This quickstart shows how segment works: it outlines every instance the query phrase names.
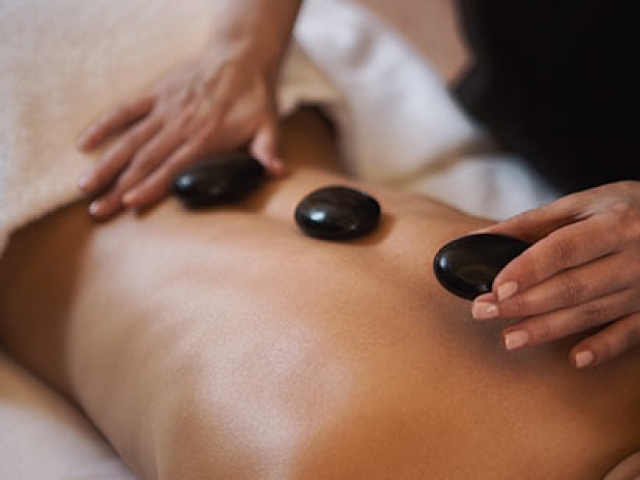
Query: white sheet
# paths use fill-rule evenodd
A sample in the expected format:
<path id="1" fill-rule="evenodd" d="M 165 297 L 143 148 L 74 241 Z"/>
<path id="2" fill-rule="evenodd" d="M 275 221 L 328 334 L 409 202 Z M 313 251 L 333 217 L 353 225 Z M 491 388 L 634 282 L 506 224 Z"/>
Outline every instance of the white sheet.
<path id="1" fill-rule="evenodd" d="M 142 87 L 176 61 L 194 54 L 202 47 L 216 3 L 206 0 L 179 2 L 169 0 L 0 0 L 0 252 L 8 232 L 78 197 L 75 181 L 93 160 L 73 149 L 73 136 L 93 115 Z M 283 110 L 293 109 L 299 102 L 321 103 L 340 126 L 342 146 L 355 173 L 369 180 L 431 194 L 471 212 L 499 218 L 552 199 L 554 194 L 515 159 L 486 151 L 487 139 L 457 107 L 432 69 L 413 50 L 383 24 L 346 0 L 309 0 L 296 30 L 296 39 L 280 92 Z M 0 478 L 16 480 L 127 479 L 132 477 L 90 425 L 69 405 L 0 354 Z"/>

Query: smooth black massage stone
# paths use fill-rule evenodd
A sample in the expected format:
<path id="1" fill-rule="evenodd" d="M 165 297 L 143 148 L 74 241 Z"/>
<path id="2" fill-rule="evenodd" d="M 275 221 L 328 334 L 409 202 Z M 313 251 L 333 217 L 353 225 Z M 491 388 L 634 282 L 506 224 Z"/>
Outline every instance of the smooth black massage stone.
<path id="1" fill-rule="evenodd" d="M 309 236 L 325 240 L 345 240 L 363 236 L 373 231 L 378 225 L 381 214 L 381 209 L 379 203 L 366 193 L 350 188 L 342 186 L 329 186 L 312 192 L 299 203 L 295 212 L 295 220 L 301 230 Z"/>
<path id="2" fill-rule="evenodd" d="M 249 195 L 259 187 L 265 177 L 264 167 L 253 156 L 237 153 L 228 155 L 212 157 L 186 168 L 173 181 L 173 191 L 188 208 L 200 208 L 238 201 Z"/>
<path id="3" fill-rule="evenodd" d="M 448 243 L 439 250 L 434 259 L 434 271 L 436 277 L 443 287 L 452 293 L 460 297 L 471 300 L 480 295 L 491 291 L 494 279 L 507 264 L 526 250 L 530 245 L 524 241 L 511 237 L 492 234 L 476 234 L 459 238 Z"/>

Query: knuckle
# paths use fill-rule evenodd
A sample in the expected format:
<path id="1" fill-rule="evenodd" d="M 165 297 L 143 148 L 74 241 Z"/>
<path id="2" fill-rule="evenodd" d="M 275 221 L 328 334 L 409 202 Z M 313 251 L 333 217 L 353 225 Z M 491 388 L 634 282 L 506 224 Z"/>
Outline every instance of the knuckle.
<path id="1" fill-rule="evenodd" d="M 618 320 L 618 324 L 612 324 L 595 337 L 593 347 L 598 353 L 598 358 L 610 359 L 632 348 L 640 343 L 640 329 L 638 324 L 632 324 L 628 318 L 626 319 Z"/>
<path id="2" fill-rule="evenodd" d="M 220 124 L 220 121 L 217 117 L 207 120 L 201 127 L 199 132 L 196 137 L 197 142 L 205 143 L 214 137 L 218 128 Z"/>
<path id="3" fill-rule="evenodd" d="M 506 301 L 500 307 L 503 314 L 507 317 L 514 317 L 525 316 L 529 305 L 527 298 L 523 295 L 518 295 Z"/>
<path id="4" fill-rule="evenodd" d="M 532 284 L 537 283 L 545 278 L 546 262 L 543 257 L 543 255 L 539 255 L 537 251 L 531 248 L 522 253 L 515 259 L 510 262 L 503 270 L 509 269 L 511 273 L 509 274 L 524 280 L 528 284 Z"/>
<path id="5" fill-rule="evenodd" d="M 107 151 L 100 159 L 96 168 L 96 172 L 102 173 L 112 169 L 114 165 L 121 156 L 120 152 L 121 148 L 118 144 Z"/>
<path id="6" fill-rule="evenodd" d="M 529 249 L 523 253 L 520 260 L 525 267 L 525 271 L 527 271 L 532 283 L 537 283 L 547 278 L 550 263 L 545 254 L 540 254 L 532 249 Z"/>
<path id="7" fill-rule="evenodd" d="M 611 317 L 612 313 L 611 308 L 600 302 L 593 302 L 584 306 L 578 311 L 578 315 L 576 320 L 576 324 L 579 330 L 582 331 L 590 329 L 600 325 L 612 319 Z"/>
<path id="8" fill-rule="evenodd" d="M 153 189 L 148 186 L 142 186 L 136 190 L 136 206 L 141 207 L 146 206 L 149 202 L 154 193 L 154 189 Z"/>
<path id="9" fill-rule="evenodd" d="M 166 147 L 170 146 L 170 143 L 163 142 L 151 145 L 146 149 L 142 150 L 134 159 L 134 164 L 137 169 L 144 171 L 148 171 L 162 163 L 166 160 L 167 152 L 168 151 Z"/>
<path id="10" fill-rule="evenodd" d="M 107 175 L 119 168 L 121 163 L 126 155 L 126 151 L 121 145 L 117 145 L 112 149 L 105 154 L 100 161 L 98 169 L 99 172 L 104 175 Z"/>
<path id="11" fill-rule="evenodd" d="M 626 240 L 631 241 L 637 241 L 640 237 L 640 211 L 634 210 L 633 214 L 628 215 L 623 222 Z"/>
<path id="12" fill-rule="evenodd" d="M 587 290 L 586 284 L 575 275 L 565 275 L 557 292 L 559 299 L 562 303 L 572 305 L 578 303 L 584 296 Z"/>
<path id="13" fill-rule="evenodd" d="M 552 321 L 548 318 L 544 318 L 537 322 L 535 328 L 535 332 L 534 336 L 537 343 L 543 343 L 552 340 L 556 338 L 556 330 Z"/>
<path id="14" fill-rule="evenodd" d="M 516 214 L 508 218 L 504 223 L 507 223 L 513 227 L 518 227 L 526 222 L 530 214 L 530 211 L 525 211 Z"/>
<path id="15" fill-rule="evenodd" d="M 636 230 L 640 222 L 640 210 L 635 203 L 627 199 L 620 199 L 611 206 L 611 211 L 615 214 L 622 225 L 627 230 L 631 229 Z"/>
<path id="16" fill-rule="evenodd" d="M 179 117 L 175 119 L 175 123 L 174 126 L 177 131 L 183 131 L 189 128 L 192 124 L 195 118 L 195 112 L 191 109 L 185 109 Z"/>
<path id="17" fill-rule="evenodd" d="M 135 149 L 144 139 L 143 133 L 139 131 L 134 131 L 124 139 L 121 145 L 121 151 L 129 152 Z"/>
<path id="18" fill-rule="evenodd" d="M 143 154 L 136 158 L 133 165 L 133 171 L 140 172 L 147 171 L 155 164 L 156 156 L 153 152 L 147 154 Z"/>
<path id="19" fill-rule="evenodd" d="M 110 207 L 114 207 L 112 206 L 119 204 L 120 198 L 124 191 L 120 182 L 117 182 L 114 186 L 108 193 L 103 196 L 101 200 L 104 204 Z"/>
<path id="20" fill-rule="evenodd" d="M 580 248 L 579 243 L 576 239 L 560 238 L 555 241 L 554 244 L 553 258 L 556 264 L 562 268 L 566 268 L 574 265 L 578 262 Z"/>
<path id="21" fill-rule="evenodd" d="M 632 213 L 635 209 L 631 203 L 627 200 L 618 200 L 613 204 L 611 208 L 613 212 L 614 212 L 619 216 L 623 218 Z"/>
<path id="22" fill-rule="evenodd" d="M 131 132 L 129 136 L 131 141 L 132 146 L 137 147 L 141 144 L 149 139 L 158 129 L 158 122 L 154 119 L 150 119 L 148 122 L 140 123 Z"/>
<path id="23" fill-rule="evenodd" d="M 166 162 L 166 167 L 164 171 L 169 172 L 176 172 L 180 170 L 197 160 L 197 155 L 195 151 L 190 148 L 190 149 L 181 152 L 172 158 L 170 161 Z"/>
<path id="24" fill-rule="evenodd" d="M 600 188 L 605 188 L 610 189 L 615 192 L 629 193 L 633 195 L 637 190 L 639 185 L 638 181 L 632 180 L 623 180 L 616 183 L 603 186 Z"/>
<path id="25" fill-rule="evenodd" d="M 624 339 L 625 349 L 629 349 L 636 346 L 640 344 L 640 320 L 636 318 L 628 327 L 625 332 Z"/>

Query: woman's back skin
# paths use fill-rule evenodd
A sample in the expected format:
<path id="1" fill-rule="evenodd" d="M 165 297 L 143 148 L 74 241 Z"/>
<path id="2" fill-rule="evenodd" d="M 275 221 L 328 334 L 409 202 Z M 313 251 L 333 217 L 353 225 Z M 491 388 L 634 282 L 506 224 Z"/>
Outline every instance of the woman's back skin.
<path id="1" fill-rule="evenodd" d="M 423 198 L 348 181 L 313 166 L 336 160 L 331 137 L 321 120 L 305 113 L 286 127 L 284 156 L 292 172 L 286 180 L 270 183 L 250 200 L 234 207 L 188 214 L 173 199 L 143 216 L 123 215 L 103 226 L 92 225 L 82 204 L 57 212 L 16 234 L 0 264 L 0 338 L 13 355 L 80 405 L 138 475 L 146 479 L 543 479 L 601 479 L 617 463 L 640 447 L 640 355 L 637 351 L 596 370 L 575 371 L 568 360 L 569 340 L 509 355 L 500 345 L 500 325 L 472 323 L 467 302 L 454 298 L 439 287 L 430 271 L 433 254 L 444 242 L 487 224 Z M 384 213 L 381 227 L 370 237 L 350 243 L 329 243 L 302 236 L 291 219 L 298 200 L 315 188 L 334 183 L 359 185 L 380 200 Z"/>

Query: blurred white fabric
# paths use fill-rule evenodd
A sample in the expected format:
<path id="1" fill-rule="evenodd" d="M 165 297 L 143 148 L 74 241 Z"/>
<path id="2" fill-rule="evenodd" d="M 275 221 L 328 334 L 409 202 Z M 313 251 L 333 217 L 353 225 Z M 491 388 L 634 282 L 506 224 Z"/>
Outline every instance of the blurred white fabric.
<path id="1" fill-rule="evenodd" d="M 194 54 L 203 47 L 215 6 L 210 0 L 175 1 L 169 0 L 0 0 L 0 251 L 11 231 L 79 197 L 74 181 L 90 166 L 93 159 L 74 150 L 74 136 L 94 115 L 145 86 L 173 64 Z M 489 140 L 457 106 L 431 67 L 405 42 L 379 20 L 347 0 L 308 0 L 296 29 L 296 39 L 287 62 L 279 94 L 283 114 L 301 104 L 319 104 L 338 124 L 343 151 L 353 173 L 368 180 L 428 194 L 473 213 L 499 219 L 553 199 L 555 194 L 519 160 L 493 151 Z M 127 480 L 132 478 L 115 454 L 79 412 L 0 353 L 0 478 L 15 480 Z"/>
<path id="2" fill-rule="evenodd" d="M 435 71 L 418 52 L 378 18 L 351 2 L 343 0 L 316 0 L 307 3 L 296 29 L 296 37 L 300 46 L 337 92 L 337 100 L 327 103 L 328 110 L 340 127 L 343 150 L 355 174 L 367 180 L 395 186 L 434 197 L 470 213 L 496 219 L 502 219 L 556 199 L 557 194 L 519 158 L 497 151 L 490 140 L 458 106 Z"/>

